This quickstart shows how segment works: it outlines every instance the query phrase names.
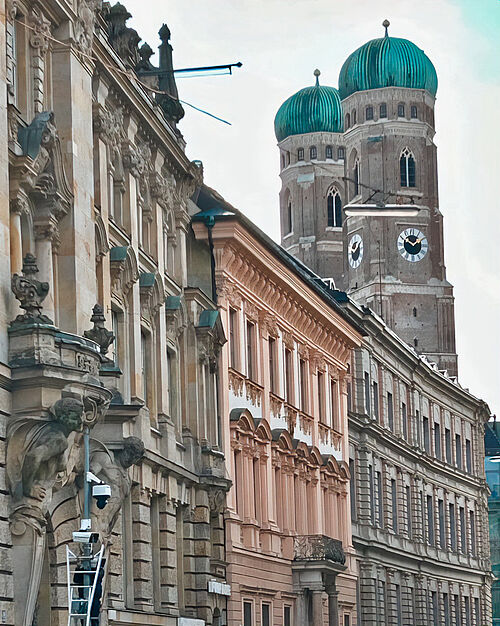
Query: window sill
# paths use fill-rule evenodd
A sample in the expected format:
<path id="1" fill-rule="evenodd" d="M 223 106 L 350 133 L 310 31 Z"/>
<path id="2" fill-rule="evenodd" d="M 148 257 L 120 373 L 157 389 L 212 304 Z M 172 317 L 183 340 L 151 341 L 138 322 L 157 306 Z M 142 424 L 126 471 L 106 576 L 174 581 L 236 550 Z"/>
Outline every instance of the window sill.
<path id="1" fill-rule="evenodd" d="M 342 232 L 342 230 L 343 230 L 341 226 L 339 227 L 333 227 L 327 226 L 325 230 L 328 232 Z"/>
<path id="2" fill-rule="evenodd" d="M 294 232 L 292 231 L 283 236 L 283 240 L 284 240 L 294 235 Z"/>

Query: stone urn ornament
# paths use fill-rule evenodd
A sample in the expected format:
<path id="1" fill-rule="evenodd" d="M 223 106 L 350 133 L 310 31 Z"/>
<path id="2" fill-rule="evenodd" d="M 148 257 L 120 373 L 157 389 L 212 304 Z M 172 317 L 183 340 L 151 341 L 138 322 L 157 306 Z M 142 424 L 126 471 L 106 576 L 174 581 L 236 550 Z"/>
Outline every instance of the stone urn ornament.
<path id="1" fill-rule="evenodd" d="M 14 274 L 11 280 L 11 288 L 16 298 L 20 301 L 20 306 L 26 313 L 18 315 L 11 325 L 34 323 L 53 325 L 53 321 L 45 315 L 41 314 L 42 308 L 42 303 L 49 291 L 49 283 L 40 281 L 36 278 L 36 274 L 39 272 L 36 261 L 36 257 L 30 253 L 27 253 L 23 260 L 22 275 Z"/>

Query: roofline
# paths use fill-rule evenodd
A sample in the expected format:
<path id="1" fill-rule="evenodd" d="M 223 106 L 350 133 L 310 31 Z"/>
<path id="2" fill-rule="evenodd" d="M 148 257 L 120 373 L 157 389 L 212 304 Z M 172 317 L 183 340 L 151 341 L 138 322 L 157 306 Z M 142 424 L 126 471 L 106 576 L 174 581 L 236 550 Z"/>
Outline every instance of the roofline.
<path id="1" fill-rule="evenodd" d="M 235 219 L 253 234 L 255 238 L 276 256 L 285 265 L 304 281 L 307 285 L 325 301 L 362 336 L 367 336 L 367 331 L 340 302 L 350 298 L 344 291 L 330 289 L 326 284 L 322 282 L 322 278 L 293 256 L 266 234 L 240 211 L 228 203 L 213 189 L 204 184 L 203 188 L 219 203 L 225 206 L 225 212 L 223 213 L 209 215 L 203 211 L 193 216 L 191 221 L 208 223 L 211 218 L 214 222 L 229 221 Z"/>

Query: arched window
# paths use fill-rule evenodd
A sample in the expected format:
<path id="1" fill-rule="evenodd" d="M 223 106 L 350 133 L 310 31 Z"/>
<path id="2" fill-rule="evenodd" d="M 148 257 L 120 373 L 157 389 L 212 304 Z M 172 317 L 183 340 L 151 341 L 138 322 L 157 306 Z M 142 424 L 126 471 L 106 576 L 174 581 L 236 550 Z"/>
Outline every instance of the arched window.
<path id="1" fill-rule="evenodd" d="M 326 146 L 325 153 L 325 158 L 328 159 L 332 159 L 333 157 L 333 153 L 332 146 L 328 145 L 330 146 Z"/>
<path id="2" fill-rule="evenodd" d="M 293 222 L 292 205 L 291 201 L 289 200 L 286 206 L 285 223 L 285 234 L 289 234 L 292 233 L 293 226 Z"/>
<path id="3" fill-rule="evenodd" d="M 287 165 L 291 164 L 290 163 L 290 153 L 291 152 L 287 151 L 286 156 Z"/>
<path id="4" fill-rule="evenodd" d="M 405 117 L 405 105 L 401 103 L 399 104 L 398 105 L 398 117 Z"/>
<path id="5" fill-rule="evenodd" d="M 350 126 L 350 115 L 351 114 L 347 113 L 345 119 L 345 125 L 346 131 Z"/>
<path id="6" fill-rule="evenodd" d="M 313 160 L 313 159 L 317 159 L 317 150 L 316 146 L 311 146 L 310 149 L 310 159 Z"/>
<path id="7" fill-rule="evenodd" d="M 327 195 L 327 223 L 328 227 L 342 227 L 342 203 L 339 191 L 335 186 L 329 188 Z"/>
<path id="8" fill-rule="evenodd" d="M 341 146 L 338 149 L 338 158 L 339 160 L 343 160 L 345 157 L 345 148 Z"/>
<path id="9" fill-rule="evenodd" d="M 418 346 L 418 338 L 415 337 L 414 340 L 414 347 L 417 348 Z"/>
<path id="10" fill-rule="evenodd" d="M 386 103 L 381 103 L 379 109 L 379 117 L 382 118 L 387 118 L 387 107 Z"/>
<path id="11" fill-rule="evenodd" d="M 297 155 L 298 161 L 303 161 L 304 159 L 304 149 L 302 148 L 298 148 Z"/>
<path id="12" fill-rule="evenodd" d="M 282 168 L 285 168 L 286 166 L 286 158 L 284 153 L 282 153 L 281 158 Z"/>
<path id="13" fill-rule="evenodd" d="M 360 172 L 359 159 L 356 159 L 353 169 L 353 186 L 354 196 L 357 196 L 359 193 L 359 174 Z"/>
<path id="14" fill-rule="evenodd" d="M 413 317 L 415 317 L 416 319 L 417 315 L 417 308 L 415 307 L 413 307 Z"/>
<path id="15" fill-rule="evenodd" d="M 418 115 L 417 105 L 412 105 L 411 108 L 411 118 L 413 119 L 417 119 Z"/>
<path id="16" fill-rule="evenodd" d="M 374 111 L 372 106 L 367 106 L 365 112 L 365 118 L 368 122 L 368 120 L 373 120 L 374 115 Z"/>
<path id="17" fill-rule="evenodd" d="M 355 108 L 352 112 L 352 122 L 354 126 L 357 122 L 357 112 Z"/>
<path id="18" fill-rule="evenodd" d="M 415 160 L 413 155 L 409 148 L 405 148 L 401 153 L 400 162 L 400 167 L 401 187 L 416 187 L 415 176 Z"/>

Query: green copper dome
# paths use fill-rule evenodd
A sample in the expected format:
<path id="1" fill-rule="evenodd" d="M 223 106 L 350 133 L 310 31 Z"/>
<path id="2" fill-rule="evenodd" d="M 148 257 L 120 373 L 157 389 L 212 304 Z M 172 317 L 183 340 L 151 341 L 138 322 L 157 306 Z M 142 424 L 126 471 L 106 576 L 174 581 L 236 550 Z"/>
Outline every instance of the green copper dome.
<path id="1" fill-rule="evenodd" d="M 275 118 L 275 133 L 277 140 L 281 141 L 289 136 L 314 132 L 343 132 L 343 121 L 342 108 L 338 90 L 332 87 L 319 85 L 319 70 L 315 70 L 316 85 L 302 89 L 286 100 L 279 109 Z"/>
<path id="2" fill-rule="evenodd" d="M 422 50 L 409 40 L 389 37 L 387 31 L 390 22 L 385 21 L 386 35 L 382 38 L 371 40 L 352 53 L 345 62 L 341 70 L 339 78 L 339 92 L 342 100 L 355 92 L 392 86 L 417 89 L 425 89 L 435 97 L 438 83 L 436 71 L 431 61 Z"/>

